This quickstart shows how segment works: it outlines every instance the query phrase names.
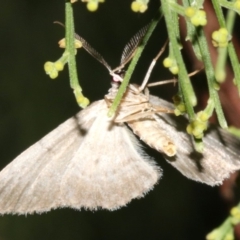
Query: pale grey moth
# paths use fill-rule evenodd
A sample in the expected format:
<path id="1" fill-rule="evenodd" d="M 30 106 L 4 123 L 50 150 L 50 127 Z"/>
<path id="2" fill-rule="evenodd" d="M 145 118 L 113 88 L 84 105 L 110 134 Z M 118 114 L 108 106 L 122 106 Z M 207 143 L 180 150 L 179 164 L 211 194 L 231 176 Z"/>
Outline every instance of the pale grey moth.
<path id="1" fill-rule="evenodd" d="M 111 210 L 117 209 L 125 205 L 133 199 L 142 197 L 157 183 L 162 174 L 161 169 L 142 150 L 136 137 L 125 125 L 126 122 L 134 133 L 150 146 L 163 154 L 168 162 L 178 169 L 181 173 L 191 179 L 211 185 L 218 185 L 233 172 L 240 168 L 239 153 L 239 141 L 226 132 L 211 128 L 204 138 L 205 149 L 202 155 L 196 153 L 191 143 L 190 137 L 185 130 L 188 121 L 183 117 L 176 117 L 170 113 L 173 105 L 159 98 L 150 95 L 146 92 L 139 91 L 137 87 L 130 84 L 113 119 L 107 117 L 108 106 L 112 103 L 118 88 L 117 83 L 112 86 L 104 100 L 97 101 L 65 122 L 21 154 L 3 169 L 0 173 L 0 214 L 13 213 L 21 214 L 46 212 L 52 209 L 66 207 L 77 209 L 84 208 L 94 210 L 101 208 Z M 100 55 L 85 42 L 84 47 L 110 70 L 110 68 Z M 124 51 L 126 55 L 132 55 L 133 51 L 127 47 Z"/>
<path id="2" fill-rule="evenodd" d="M 189 136 L 185 130 L 187 120 L 183 117 L 176 117 L 172 114 L 166 113 L 166 109 L 171 109 L 173 105 L 159 98 L 134 91 L 136 87 L 129 85 L 115 118 L 111 119 L 107 118 L 108 105 L 117 90 L 113 86 L 103 100 L 95 102 L 75 116 L 66 121 L 42 139 L 26 150 L 0 172 L 0 214 L 15 213 L 22 214 L 48 211 L 55 208 L 69 207 L 77 209 L 84 208 L 94 210 L 100 208 L 113 210 L 125 205 L 134 198 L 140 198 L 155 185 L 161 176 L 161 171 L 150 158 L 143 153 L 135 137 L 124 124 L 125 121 L 140 138 L 152 147 L 163 153 L 167 161 L 175 167 L 184 175 L 191 179 L 211 185 L 218 185 L 233 172 L 240 168 L 239 153 L 239 141 L 226 132 L 211 128 L 204 138 L 205 149 L 202 156 L 195 152 Z"/>

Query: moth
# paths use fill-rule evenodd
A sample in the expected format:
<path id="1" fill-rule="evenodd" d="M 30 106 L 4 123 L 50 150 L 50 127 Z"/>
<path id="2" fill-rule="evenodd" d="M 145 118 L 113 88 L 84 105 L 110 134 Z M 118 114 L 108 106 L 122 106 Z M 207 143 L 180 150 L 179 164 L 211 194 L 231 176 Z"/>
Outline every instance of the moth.
<path id="1" fill-rule="evenodd" d="M 205 149 L 203 154 L 196 153 L 190 139 L 185 130 L 187 119 L 183 117 L 175 117 L 171 112 L 173 105 L 157 97 L 150 95 L 147 90 L 140 91 L 137 86 L 130 84 L 126 91 L 116 114 L 112 119 L 107 117 L 108 109 L 116 94 L 119 84 L 114 82 L 112 87 L 103 100 L 96 101 L 73 117 L 66 121 L 26 150 L 5 167 L 0 173 L 0 214 L 10 213 L 21 214 L 46 212 L 52 209 L 67 207 L 78 209 L 84 208 L 91 210 L 103 209 L 114 210 L 124 206 L 133 199 L 142 197 L 158 182 L 162 175 L 162 171 L 151 158 L 144 153 L 139 142 L 134 133 L 151 147 L 162 153 L 167 161 L 188 178 L 211 185 L 218 185 L 233 172 L 240 168 L 239 153 L 240 155 L 239 141 L 226 132 L 212 126 L 204 139 Z M 88 48 L 92 55 L 96 55 L 96 52 Z M 97 52 L 98 60 L 102 61 L 100 56 Z M 126 125 L 130 126 L 131 132 Z"/>

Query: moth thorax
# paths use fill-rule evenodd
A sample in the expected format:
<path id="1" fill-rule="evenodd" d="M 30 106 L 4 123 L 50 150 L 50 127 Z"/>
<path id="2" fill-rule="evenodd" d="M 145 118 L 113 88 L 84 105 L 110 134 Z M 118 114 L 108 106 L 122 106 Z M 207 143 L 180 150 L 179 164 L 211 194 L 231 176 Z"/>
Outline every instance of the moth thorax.
<path id="1" fill-rule="evenodd" d="M 118 91 L 120 83 L 119 85 L 119 82 L 112 81 L 111 83 L 111 87 L 108 92 L 111 93 L 116 93 Z"/>

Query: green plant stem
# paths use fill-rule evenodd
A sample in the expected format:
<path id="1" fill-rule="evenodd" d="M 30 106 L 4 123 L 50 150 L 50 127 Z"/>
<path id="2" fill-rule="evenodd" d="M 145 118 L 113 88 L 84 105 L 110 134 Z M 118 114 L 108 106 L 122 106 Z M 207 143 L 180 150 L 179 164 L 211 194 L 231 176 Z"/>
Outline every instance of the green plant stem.
<path id="1" fill-rule="evenodd" d="M 240 207 L 240 203 L 238 203 L 238 204 L 236 207 L 232 208 L 230 214 L 220 226 L 212 230 L 206 237 L 207 240 L 221 240 L 234 239 L 234 226 L 238 224 L 239 224 L 240 220 L 239 215 Z M 233 210 L 234 208 L 236 212 L 234 215 L 234 210 Z"/>
<path id="2" fill-rule="evenodd" d="M 238 89 L 239 95 L 240 93 L 240 69 L 239 64 L 238 57 L 236 53 L 235 49 L 232 42 L 231 41 L 228 45 L 228 52 L 231 63 L 233 70 L 235 78 L 235 82 Z M 227 17 L 226 26 L 229 32 L 232 33 L 233 27 L 235 22 L 236 14 L 234 11 L 229 10 L 228 13 Z"/>
<path id="3" fill-rule="evenodd" d="M 230 58 L 230 59 L 234 58 L 233 54 L 232 49 L 234 49 L 232 43 L 227 44 L 232 46 L 230 46 L 230 51 L 229 51 L 229 47 L 219 48 L 218 49 L 218 58 L 216 64 L 215 70 L 216 80 L 220 82 L 224 81 L 226 76 L 226 68 L 225 68 L 227 57 L 227 53 L 229 52 Z M 228 10 L 226 20 L 226 28 L 228 31 L 230 35 L 232 32 L 235 20 L 236 14 L 234 11 Z M 217 77 L 220 76 L 220 78 Z M 220 26 L 223 27 L 225 26 Z"/>
<path id="4" fill-rule="evenodd" d="M 219 0 L 212 0 L 212 2 L 215 12 L 216 15 L 219 23 L 221 27 L 223 27 L 224 29 L 225 25 L 225 21 L 222 11 L 221 7 L 220 2 Z"/>
<path id="5" fill-rule="evenodd" d="M 185 8 L 177 3 L 175 2 L 177 1 L 172 0 L 170 1 L 168 1 L 169 6 L 171 9 L 173 11 L 178 14 L 182 16 L 185 16 Z"/>
<path id="6" fill-rule="evenodd" d="M 231 63 L 234 73 L 235 83 L 237 87 L 239 95 L 240 95 L 240 69 L 238 59 L 236 52 L 232 43 L 229 43 L 228 50 L 228 52 Z"/>
<path id="7" fill-rule="evenodd" d="M 230 34 L 232 31 L 234 24 L 236 15 L 235 12 L 240 13 L 240 12 L 233 8 L 233 2 L 231 2 L 220 0 L 213 0 L 212 2 L 219 22 L 221 27 L 226 27 Z M 234 74 L 235 78 L 235 82 L 239 93 L 240 95 L 240 71 L 238 58 L 232 42 L 230 42 L 227 47 L 228 53 L 230 59 Z M 220 7 L 220 4 L 225 7 L 233 11 L 228 11 L 226 25 L 225 23 L 224 16 Z M 220 56 L 223 54 L 224 50 L 220 50 L 219 57 L 220 59 L 217 61 L 223 61 L 224 56 Z M 224 69 L 217 65 L 224 64 L 220 62 L 221 63 L 217 63 L 216 68 L 216 73 L 218 69 Z"/>
<path id="8" fill-rule="evenodd" d="M 183 3 L 184 7 L 177 3 L 173 0 L 169 0 L 168 2 L 169 4 L 169 8 L 170 6 L 171 10 L 184 17 L 185 17 L 185 12 L 186 6 L 191 6 L 191 0 L 185 0 L 185 4 L 184 5 Z M 194 0 L 194 5 L 191 7 L 194 7 L 198 9 L 198 8 L 202 8 L 202 7 L 204 0 Z M 182 2 L 184 2 L 183 0 Z"/>
<path id="9" fill-rule="evenodd" d="M 84 108 L 89 104 L 89 100 L 83 96 L 82 91 L 82 89 L 79 83 L 76 66 L 75 53 L 76 50 L 74 44 L 74 33 L 75 35 L 74 26 L 74 21 L 72 5 L 70 2 L 66 2 L 65 5 L 65 22 L 66 30 L 65 34 L 66 44 L 66 49 L 65 51 L 67 55 L 68 53 L 68 64 L 70 81 L 70 85 L 75 95 L 76 100 L 80 107 Z"/>
<path id="10" fill-rule="evenodd" d="M 211 59 L 209 52 L 207 41 L 204 34 L 203 29 L 199 29 L 198 34 L 198 39 L 200 48 L 202 55 L 202 59 L 204 63 L 207 79 L 210 96 L 211 99 L 213 100 L 218 119 L 219 123 L 222 128 L 227 128 L 227 123 L 224 116 L 219 98 L 217 91 L 215 89 L 215 83 L 216 85 L 215 78 L 214 69 L 212 64 Z"/>
<path id="11" fill-rule="evenodd" d="M 193 107 L 196 103 L 196 97 L 193 90 L 191 83 L 186 70 L 184 62 L 182 58 L 181 51 L 180 53 L 178 42 L 176 36 L 176 32 L 175 34 L 174 29 L 172 26 L 173 22 L 172 21 L 172 14 L 170 5 L 168 0 L 162 0 L 162 7 L 166 24 L 170 42 L 171 42 L 172 48 L 178 65 L 179 71 L 179 81 L 183 96 L 184 101 L 186 108 L 190 121 L 194 120 L 195 116 L 194 112 Z"/>
<path id="12" fill-rule="evenodd" d="M 120 103 L 124 93 L 125 93 L 127 87 L 133 72 L 140 57 L 151 35 L 162 16 L 161 7 L 159 11 L 160 12 L 160 16 L 152 21 L 141 43 L 138 47 L 134 56 L 132 60 L 124 77 L 123 81 L 120 86 L 116 96 L 108 112 L 108 116 L 110 117 L 114 116 L 113 115 L 116 111 Z"/>
<path id="13" fill-rule="evenodd" d="M 228 129 L 228 131 L 236 137 L 240 138 L 240 129 L 233 126 L 230 126 Z"/>
<path id="14" fill-rule="evenodd" d="M 196 7 L 198 8 L 202 8 L 203 6 L 203 4 L 205 0 L 192 0 L 190 1 L 195 2 Z"/>
<path id="15" fill-rule="evenodd" d="M 228 217 L 217 229 L 215 229 L 206 236 L 206 239 L 209 240 L 221 240 L 225 239 L 226 236 L 228 232 L 232 229 L 231 218 L 232 217 Z"/>
<path id="16" fill-rule="evenodd" d="M 198 59 L 198 60 L 202 61 L 202 59 L 199 44 L 196 37 L 197 36 L 196 31 L 196 29 L 192 23 L 185 17 L 186 21 L 187 28 L 187 32 L 186 41 L 189 40 L 190 40 L 193 48 L 193 50 L 195 54 Z M 190 7 L 189 6 L 189 0 L 182 0 L 182 1 L 184 8 Z"/>
<path id="17" fill-rule="evenodd" d="M 218 48 L 218 58 L 216 63 L 215 72 L 216 81 L 221 82 L 225 79 L 225 75 L 226 71 L 225 66 L 227 54 L 227 48 Z M 212 0 L 212 2 L 217 18 L 221 28 L 226 28 L 225 19 L 222 10 L 220 3 L 219 5 L 219 0 Z"/>
<path id="18" fill-rule="evenodd" d="M 227 54 L 227 47 L 223 48 L 218 48 L 218 57 L 215 68 L 215 73 L 216 81 L 218 81 L 220 83 L 224 81 L 226 77 L 226 67 L 225 69 Z M 224 17 L 219 1 L 213 0 L 213 6 L 219 23 L 221 28 L 226 28 L 225 20 Z M 230 32 L 231 32 L 228 28 L 226 29 Z M 229 13 L 229 11 L 227 12 Z M 227 15 L 229 16 L 229 14 Z"/>
<path id="19" fill-rule="evenodd" d="M 240 10 L 236 9 L 234 6 L 233 1 L 219 0 L 215 0 L 213 1 L 218 1 L 221 6 L 233 11 L 234 11 L 239 14 L 240 14 Z"/>

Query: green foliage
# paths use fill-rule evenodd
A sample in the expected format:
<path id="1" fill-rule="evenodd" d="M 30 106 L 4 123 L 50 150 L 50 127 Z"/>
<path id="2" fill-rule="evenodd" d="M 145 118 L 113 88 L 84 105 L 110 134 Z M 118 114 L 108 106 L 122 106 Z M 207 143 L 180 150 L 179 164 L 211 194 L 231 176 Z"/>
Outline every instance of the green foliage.
<path id="1" fill-rule="evenodd" d="M 238 205 L 232 208 L 230 212 L 230 216 L 217 228 L 215 229 L 206 236 L 206 239 L 209 240 L 234 240 L 234 229 L 233 231 L 234 226 L 240 223 L 240 206 L 238 203 Z"/>

